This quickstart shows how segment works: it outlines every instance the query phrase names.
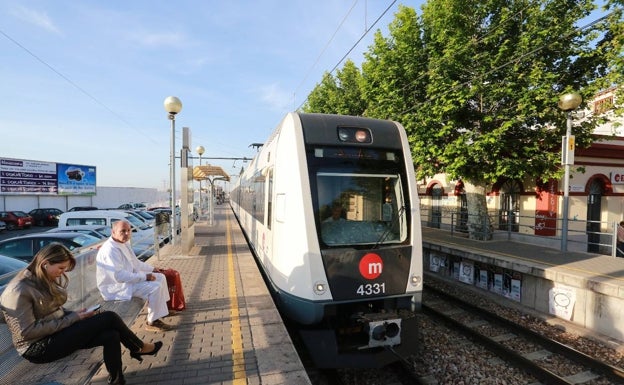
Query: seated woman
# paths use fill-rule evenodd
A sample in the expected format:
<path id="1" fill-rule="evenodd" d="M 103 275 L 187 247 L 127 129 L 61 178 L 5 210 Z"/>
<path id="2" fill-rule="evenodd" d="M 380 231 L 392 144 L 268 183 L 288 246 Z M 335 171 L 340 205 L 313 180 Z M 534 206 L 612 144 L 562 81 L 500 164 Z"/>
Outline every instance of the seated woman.
<path id="1" fill-rule="evenodd" d="M 64 245 L 53 243 L 41 249 L 26 268 L 15 276 L 5 289 L 0 298 L 1 314 L 5 319 L 12 334 L 13 343 L 20 355 L 29 361 L 37 364 L 51 362 L 69 355 L 77 350 L 103 346 L 103 356 L 106 368 L 109 374 L 108 384 L 123 385 L 125 381 L 122 370 L 121 343 L 130 351 L 130 356 L 142 362 L 142 355 L 155 355 L 163 345 L 161 341 L 154 343 L 145 343 L 133 333 L 116 313 L 109 311 L 99 313 L 86 310 L 72 311 L 62 308 L 68 299 L 66 289 L 69 282 L 66 272 L 70 271 L 76 266 L 76 261 L 72 253 Z"/>

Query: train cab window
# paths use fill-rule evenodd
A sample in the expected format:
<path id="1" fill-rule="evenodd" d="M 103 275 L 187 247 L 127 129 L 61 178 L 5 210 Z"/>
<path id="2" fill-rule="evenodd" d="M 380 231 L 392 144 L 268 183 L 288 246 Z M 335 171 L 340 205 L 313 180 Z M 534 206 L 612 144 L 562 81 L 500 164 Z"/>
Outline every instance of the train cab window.
<path id="1" fill-rule="evenodd" d="M 395 243 L 403 242 L 407 236 L 407 224 L 404 199 L 400 176 L 389 174 L 366 174 L 319 172 L 316 181 L 318 201 L 316 207 L 321 239 L 324 244 L 331 246 Z"/>

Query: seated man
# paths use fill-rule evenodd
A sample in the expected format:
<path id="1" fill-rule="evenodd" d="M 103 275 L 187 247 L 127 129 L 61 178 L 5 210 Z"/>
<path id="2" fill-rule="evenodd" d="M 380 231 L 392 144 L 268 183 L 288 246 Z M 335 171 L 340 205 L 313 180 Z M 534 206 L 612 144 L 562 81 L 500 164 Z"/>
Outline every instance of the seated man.
<path id="1" fill-rule="evenodd" d="M 342 217 L 343 211 L 343 207 L 338 203 L 334 203 L 332 206 L 331 211 L 331 215 L 322 222 L 324 223 L 344 221 L 346 220 Z"/>
<path id="2" fill-rule="evenodd" d="M 161 319 L 169 314 L 167 302 L 170 298 L 165 277 L 160 270 L 138 259 L 130 246 L 131 230 L 130 224 L 126 221 L 120 220 L 113 224 L 111 237 L 102 244 L 97 255 L 97 269 L 96 278 L 98 288 L 104 300 L 129 300 L 134 296 L 146 299 L 148 308 L 146 330 L 155 332 L 171 330 L 171 326 L 165 323 Z"/>

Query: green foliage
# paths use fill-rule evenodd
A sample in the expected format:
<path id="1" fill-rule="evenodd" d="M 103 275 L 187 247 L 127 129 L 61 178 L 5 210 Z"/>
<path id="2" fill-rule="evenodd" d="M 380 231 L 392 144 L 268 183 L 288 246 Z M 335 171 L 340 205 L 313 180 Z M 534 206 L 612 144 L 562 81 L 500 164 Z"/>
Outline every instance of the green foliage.
<path id="1" fill-rule="evenodd" d="M 306 102 L 302 109 L 305 112 L 312 112 L 348 115 L 362 115 L 364 111 L 364 102 L 361 91 L 361 74 L 358 68 L 352 61 L 348 60 L 345 64 L 342 70 L 338 71 L 336 77 L 328 73 L 324 74 L 322 82 L 316 86 L 308 97 Z"/>
<path id="2" fill-rule="evenodd" d="M 420 18 L 413 8 L 400 6 L 385 38 L 378 30 L 364 58 L 361 73 L 350 60 L 335 76 L 327 73 L 309 96 L 303 111 L 362 115 L 400 121 L 407 129 L 418 179 L 443 172 L 476 185 L 487 185 L 503 179 L 544 179 L 560 177 L 559 154 L 561 138 L 566 129 L 566 116 L 557 106 L 558 97 L 569 90 L 581 92 L 585 104 L 599 91 L 624 83 L 624 28 L 622 18 L 622 0 L 612 0 L 607 3 L 609 17 L 594 24 L 587 18 L 595 7 L 591 0 L 430 0 L 423 6 Z M 586 148 L 591 142 L 596 120 L 593 116 L 574 128 L 577 146 Z"/>

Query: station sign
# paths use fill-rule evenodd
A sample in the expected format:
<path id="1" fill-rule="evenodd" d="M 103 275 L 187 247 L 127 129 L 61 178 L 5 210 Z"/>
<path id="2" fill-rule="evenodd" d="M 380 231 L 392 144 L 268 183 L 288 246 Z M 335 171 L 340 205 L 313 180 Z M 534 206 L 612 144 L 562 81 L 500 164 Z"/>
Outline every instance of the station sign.
<path id="1" fill-rule="evenodd" d="M 611 184 L 624 184 L 624 169 L 621 170 L 610 172 L 610 178 Z"/>

